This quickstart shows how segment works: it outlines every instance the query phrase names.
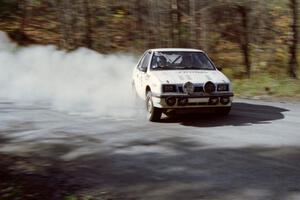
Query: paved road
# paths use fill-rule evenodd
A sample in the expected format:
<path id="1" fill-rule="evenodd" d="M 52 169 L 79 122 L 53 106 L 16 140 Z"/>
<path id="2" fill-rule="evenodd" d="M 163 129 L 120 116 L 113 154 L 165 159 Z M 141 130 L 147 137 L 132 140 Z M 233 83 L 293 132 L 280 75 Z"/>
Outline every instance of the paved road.
<path id="1" fill-rule="evenodd" d="M 272 199 L 289 200 L 300 199 L 300 103 L 268 102 L 244 100 L 236 100 L 231 115 L 226 118 L 217 118 L 213 116 L 198 116 L 163 119 L 161 123 L 148 123 L 143 116 L 142 111 L 136 108 L 136 114 L 130 117 L 100 117 L 71 114 L 56 111 L 41 105 L 30 105 L 5 102 L 0 102 L 0 152 L 1 156 L 0 165 L 3 178 L 7 182 L 16 176 L 18 183 L 27 183 L 24 195 L 31 192 L 36 192 L 35 196 L 27 196 L 27 198 L 62 199 L 69 195 L 92 197 L 98 199 L 161 199 L 167 200 L 208 199 L 232 200 L 237 199 Z M 5 195 L 5 184 L 0 185 L 0 197 Z"/>

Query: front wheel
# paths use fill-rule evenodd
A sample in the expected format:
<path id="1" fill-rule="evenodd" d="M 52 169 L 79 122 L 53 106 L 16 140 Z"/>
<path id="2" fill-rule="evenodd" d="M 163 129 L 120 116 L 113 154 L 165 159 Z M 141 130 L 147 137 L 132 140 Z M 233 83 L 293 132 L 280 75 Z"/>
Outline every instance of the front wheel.
<path id="1" fill-rule="evenodd" d="M 147 91 L 146 102 L 146 108 L 148 113 L 147 116 L 148 120 L 154 122 L 158 122 L 160 119 L 162 114 L 162 110 L 159 108 L 154 107 L 152 99 L 152 95 L 150 91 L 148 93 Z"/>

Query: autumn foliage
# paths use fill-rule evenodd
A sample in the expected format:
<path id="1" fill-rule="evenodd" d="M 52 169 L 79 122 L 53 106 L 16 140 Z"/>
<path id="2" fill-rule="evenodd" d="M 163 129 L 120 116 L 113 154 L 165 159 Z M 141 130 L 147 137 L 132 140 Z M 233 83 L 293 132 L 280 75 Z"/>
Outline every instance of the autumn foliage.
<path id="1" fill-rule="evenodd" d="M 218 0 L 214 1 L 202 0 L 169 0 L 163 1 L 153 0 L 27 0 L 0 0 L 0 30 L 5 31 L 15 40 L 23 45 L 34 44 L 54 44 L 62 48 L 71 50 L 83 46 L 105 53 L 120 51 L 139 53 L 149 48 L 162 47 L 182 47 L 199 48 L 208 52 L 215 61 L 235 77 L 249 77 L 257 72 L 284 73 L 293 78 L 297 78 L 298 64 L 297 60 L 298 26 L 298 7 L 297 0 Z"/>

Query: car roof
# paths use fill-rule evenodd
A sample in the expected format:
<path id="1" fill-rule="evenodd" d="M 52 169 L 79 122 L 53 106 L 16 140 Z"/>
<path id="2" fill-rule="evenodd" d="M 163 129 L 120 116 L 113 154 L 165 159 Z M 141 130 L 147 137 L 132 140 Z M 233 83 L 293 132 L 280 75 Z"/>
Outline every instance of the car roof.
<path id="1" fill-rule="evenodd" d="M 155 52 L 173 51 L 184 52 L 205 52 L 203 51 L 198 49 L 184 48 L 158 48 L 154 49 L 148 49 Z"/>

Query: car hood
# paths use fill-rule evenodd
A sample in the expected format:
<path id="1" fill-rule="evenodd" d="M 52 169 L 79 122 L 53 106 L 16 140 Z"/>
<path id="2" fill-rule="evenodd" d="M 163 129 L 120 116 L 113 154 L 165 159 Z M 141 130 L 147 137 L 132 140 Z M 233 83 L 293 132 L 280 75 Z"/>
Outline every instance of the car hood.
<path id="1" fill-rule="evenodd" d="M 163 84 L 178 84 L 188 82 L 188 81 L 194 83 L 205 83 L 209 81 L 216 83 L 229 83 L 229 79 L 221 72 L 217 70 L 168 70 L 164 71 L 152 71 L 152 75 L 156 77 Z"/>

